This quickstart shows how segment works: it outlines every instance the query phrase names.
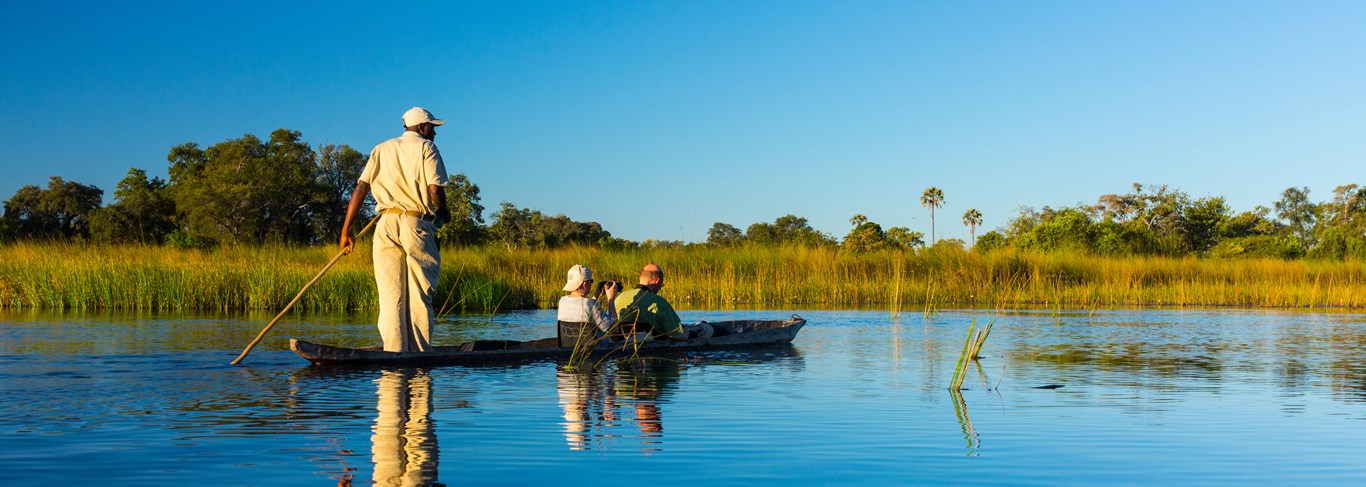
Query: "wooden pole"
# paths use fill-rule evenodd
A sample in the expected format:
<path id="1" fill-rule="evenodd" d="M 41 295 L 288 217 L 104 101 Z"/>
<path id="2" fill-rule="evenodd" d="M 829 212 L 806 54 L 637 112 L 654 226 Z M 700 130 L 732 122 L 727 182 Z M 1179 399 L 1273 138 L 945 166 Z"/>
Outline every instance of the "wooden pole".
<path id="1" fill-rule="evenodd" d="M 247 346 L 238 357 L 231 362 L 232 365 L 238 365 L 263 338 L 273 327 L 301 298 L 306 291 L 314 284 L 342 257 L 347 254 L 345 251 L 339 251 L 314 278 L 305 285 L 299 292 L 280 312 L 274 319 L 270 321 L 252 341 Z M 356 239 L 358 239 L 375 224 L 380 216 L 376 216 L 356 235 Z"/>

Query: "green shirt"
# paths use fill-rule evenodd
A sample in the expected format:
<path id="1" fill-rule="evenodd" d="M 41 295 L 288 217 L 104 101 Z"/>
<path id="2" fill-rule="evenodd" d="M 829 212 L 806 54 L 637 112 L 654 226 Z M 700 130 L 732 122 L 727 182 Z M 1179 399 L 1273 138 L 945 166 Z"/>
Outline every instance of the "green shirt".
<path id="1" fill-rule="evenodd" d="M 635 323 L 649 324 L 652 330 L 652 336 L 660 337 L 681 331 L 681 320 L 670 304 L 663 298 L 648 290 L 637 287 L 623 292 L 615 298 L 613 305 L 617 308 L 618 323 L 625 327 Z"/>

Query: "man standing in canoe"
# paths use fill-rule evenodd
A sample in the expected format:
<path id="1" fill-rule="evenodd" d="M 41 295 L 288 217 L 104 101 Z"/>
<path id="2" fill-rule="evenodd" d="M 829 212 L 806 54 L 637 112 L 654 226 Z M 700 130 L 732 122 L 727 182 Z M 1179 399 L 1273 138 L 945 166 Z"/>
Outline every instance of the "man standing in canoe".
<path id="1" fill-rule="evenodd" d="M 385 352 L 425 352 L 431 350 L 430 333 L 434 315 L 432 303 L 440 266 L 440 258 L 436 235 L 438 228 L 451 218 L 443 191 L 449 180 L 441 156 L 434 142 L 437 126 L 445 123 L 424 109 L 415 106 L 402 116 L 406 131 L 402 135 L 379 144 L 372 151 L 348 206 L 340 238 L 341 252 L 349 253 L 355 247 L 350 224 L 369 193 L 373 194 L 379 216 L 374 235 L 373 260 L 380 305 L 378 324 Z"/>

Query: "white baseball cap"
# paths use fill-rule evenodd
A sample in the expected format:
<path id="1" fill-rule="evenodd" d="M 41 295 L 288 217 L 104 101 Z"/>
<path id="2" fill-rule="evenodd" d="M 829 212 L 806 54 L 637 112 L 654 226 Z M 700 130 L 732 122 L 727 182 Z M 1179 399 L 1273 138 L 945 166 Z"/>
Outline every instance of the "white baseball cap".
<path id="1" fill-rule="evenodd" d="M 569 270 L 567 276 L 567 282 L 563 290 L 566 291 L 573 291 L 579 288 L 585 281 L 589 281 L 593 279 L 591 269 L 581 265 L 574 265 Z"/>
<path id="2" fill-rule="evenodd" d="M 446 122 L 440 119 L 436 119 L 430 112 L 420 107 L 414 107 L 403 114 L 403 122 L 405 127 L 412 127 L 424 123 L 430 123 L 434 125 L 441 125 Z"/>

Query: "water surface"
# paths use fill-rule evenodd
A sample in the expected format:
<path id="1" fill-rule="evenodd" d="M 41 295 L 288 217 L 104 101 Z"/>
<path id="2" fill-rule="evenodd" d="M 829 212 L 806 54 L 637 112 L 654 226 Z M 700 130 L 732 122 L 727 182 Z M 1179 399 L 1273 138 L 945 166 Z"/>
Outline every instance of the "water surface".
<path id="1" fill-rule="evenodd" d="M 83 482 L 104 485 L 420 485 L 424 483 L 511 485 L 561 483 L 638 484 L 643 474 L 659 485 L 714 483 L 729 485 L 812 483 L 1160 484 L 1229 483 L 1361 484 L 1366 473 L 1366 324 L 1361 314 L 1210 310 L 1107 310 L 1073 313 L 960 310 L 926 318 L 918 313 L 893 317 L 884 311 L 797 311 L 811 321 L 791 347 L 606 365 L 595 373 L 570 373 L 551 361 L 500 367 L 316 368 L 284 349 L 288 336 L 347 346 L 372 345 L 379 337 L 365 315 L 290 317 L 240 367 L 226 365 L 271 316 L 191 316 L 167 314 L 8 312 L 0 315 L 0 458 L 9 485 L 57 485 Z M 490 338 L 528 339 L 553 334 L 553 310 L 442 319 L 435 334 L 438 344 Z M 995 326 L 960 395 L 946 389 L 971 320 Z M 684 320 L 781 319 L 791 311 L 683 311 Z"/>

